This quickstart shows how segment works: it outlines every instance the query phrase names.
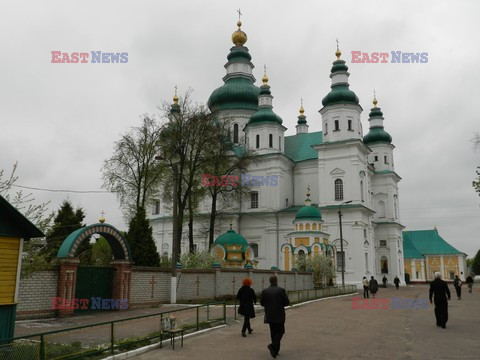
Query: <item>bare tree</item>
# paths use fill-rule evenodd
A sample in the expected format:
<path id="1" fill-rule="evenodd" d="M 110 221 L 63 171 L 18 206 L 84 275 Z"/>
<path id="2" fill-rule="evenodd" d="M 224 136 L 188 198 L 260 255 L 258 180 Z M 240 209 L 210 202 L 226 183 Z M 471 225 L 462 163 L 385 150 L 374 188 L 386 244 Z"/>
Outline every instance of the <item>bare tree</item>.
<path id="1" fill-rule="evenodd" d="M 154 159 L 158 153 L 158 145 L 162 128 L 153 117 L 144 115 L 140 126 L 134 127 L 119 140 L 114 144 L 114 153 L 112 157 L 104 161 L 104 166 L 102 169 L 103 182 L 103 187 L 116 193 L 119 199 L 126 220 L 130 220 L 139 208 L 146 208 L 147 202 L 152 199 L 158 196 L 159 185 L 163 171 L 163 164 Z"/>

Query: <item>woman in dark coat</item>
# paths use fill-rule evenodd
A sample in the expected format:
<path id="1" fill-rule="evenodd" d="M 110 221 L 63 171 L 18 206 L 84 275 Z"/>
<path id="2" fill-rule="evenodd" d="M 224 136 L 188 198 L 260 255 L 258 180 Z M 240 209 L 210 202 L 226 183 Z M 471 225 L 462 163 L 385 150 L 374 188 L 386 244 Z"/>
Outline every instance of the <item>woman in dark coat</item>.
<path id="1" fill-rule="evenodd" d="M 255 292 L 251 287 L 252 283 L 251 279 L 247 277 L 243 280 L 242 285 L 243 285 L 239 290 L 236 297 L 240 302 L 238 313 L 244 316 L 244 321 L 242 329 L 242 336 L 245 337 L 247 328 L 250 335 L 253 331 L 250 325 L 250 319 L 255 317 L 254 304 L 257 301 Z"/>
<path id="2" fill-rule="evenodd" d="M 376 279 L 374 279 L 374 276 L 371 276 L 371 279 L 369 283 L 369 289 L 374 299 L 375 297 L 375 295 L 378 291 L 378 283 Z"/>

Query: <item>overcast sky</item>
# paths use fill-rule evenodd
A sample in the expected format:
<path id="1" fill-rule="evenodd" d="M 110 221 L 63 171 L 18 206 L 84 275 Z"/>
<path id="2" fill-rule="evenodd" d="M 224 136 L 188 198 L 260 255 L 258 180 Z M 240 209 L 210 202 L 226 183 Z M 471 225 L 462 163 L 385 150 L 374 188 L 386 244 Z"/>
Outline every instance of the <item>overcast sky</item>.
<path id="1" fill-rule="evenodd" d="M 393 138 L 396 171 L 403 179 L 400 183 L 400 216 L 407 230 L 431 229 L 435 226 L 449 243 L 472 257 L 480 247 L 480 199 L 471 186 L 480 158 L 480 152 L 475 152 L 470 140 L 480 128 L 478 105 L 480 97 L 479 83 L 480 35 L 478 20 L 480 1 L 345 1 L 337 2 L 264 0 L 260 1 L 115 1 L 0 1 L 0 169 L 8 170 L 18 161 L 19 185 L 56 190 L 102 190 L 101 169 L 103 161 L 112 155 L 112 144 L 131 127 L 139 125 L 141 113 L 157 113 L 156 107 L 173 96 L 174 86 L 178 85 L 180 94 L 192 87 L 194 100 L 204 104 L 213 90 L 222 84 L 224 69 L 240 7 L 242 12 L 243 29 L 246 33 L 258 86 L 266 63 L 274 98 L 274 111 L 283 118 L 289 136 L 294 134 L 301 97 L 311 132 L 321 130 L 320 101 L 330 91 L 329 75 L 337 38 L 350 72 L 350 87 L 361 98 L 363 128 L 368 131 L 368 116 L 374 88 L 385 118 L 384 125 Z M 111 194 L 82 194 L 31 190 L 38 201 L 51 201 L 51 210 L 58 210 L 59 203 L 67 197 L 86 211 L 88 224 L 96 222 L 104 209 L 107 221 L 122 230 L 126 228 L 115 196 Z M 74 52 L 128 52 L 128 63 L 105 64 L 81 63 L 51 63 L 51 51 Z M 352 63 L 351 51 L 374 52 L 428 52 L 428 63 Z"/>

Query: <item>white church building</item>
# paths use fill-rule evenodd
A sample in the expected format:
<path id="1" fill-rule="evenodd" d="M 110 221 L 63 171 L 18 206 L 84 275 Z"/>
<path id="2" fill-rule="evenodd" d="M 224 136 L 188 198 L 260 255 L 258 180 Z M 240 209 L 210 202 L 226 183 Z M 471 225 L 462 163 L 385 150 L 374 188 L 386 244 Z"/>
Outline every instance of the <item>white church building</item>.
<path id="1" fill-rule="evenodd" d="M 402 179 L 395 173 L 392 138 L 384 129 L 384 117 L 375 97 L 368 118 L 369 131 L 364 135 L 361 118 L 362 109 L 357 96 L 349 87 L 347 66 L 338 49 L 330 73 L 331 89 L 319 105 L 322 122 L 322 131 L 310 132 L 304 110 L 300 107 L 295 136 L 286 136 L 281 117 L 273 112 L 272 92 L 265 73 L 260 87 L 256 86 L 250 52 L 245 45 L 247 38 L 238 21 L 238 30 L 232 34 L 233 46 L 228 54 L 223 85 L 213 91 L 208 101 L 209 111 L 232 121 L 232 141 L 240 147 L 246 147 L 258 154 L 257 160 L 248 171 L 249 175 L 277 179 L 252 188 L 248 197 L 224 210 L 217 221 L 215 238 L 231 228 L 246 239 L 254 251 L 258 269 L 276 268 L 290 270 L 288 263 L 295 252 L 312 246 L 293 246 L 287 251 L 285 245 L 300 225 L 296 214 L 304 206 L 308 187 L 311 206 L 320 212 L 321 231 L 314 226 L 328 244 L 327 249 L 336 251 L 337 283 L 340 282 L 342 260 L 344 263 L 346 284 L 359 284 L 363 276 L 374 276 L 380 281 L 384 274 L 391 283 L 395 276 L 404 277 L 404 266 L 402 230 L 399 213 L 398 182 Z M 149 216 L 158 249 L 161 255 L 171 255 L 172 220 L 168 205 L 156 200 Z M 196 218 L 195 245 L 198 250 L 208 250 L 208 217 Z M 183 231 L 182 252 L 188 251 L 188 231 Z M 342 215 L 343 257 L 340 251 L 340 234 L 339 209 Z M 210 202 L 205 201 L 200 210 L 208 215 Z"/>

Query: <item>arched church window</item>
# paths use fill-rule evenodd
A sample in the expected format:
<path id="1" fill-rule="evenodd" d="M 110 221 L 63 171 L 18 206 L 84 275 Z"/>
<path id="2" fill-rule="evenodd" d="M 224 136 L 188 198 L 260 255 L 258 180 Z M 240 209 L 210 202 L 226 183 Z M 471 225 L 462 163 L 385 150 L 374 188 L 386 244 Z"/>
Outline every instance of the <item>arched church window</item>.
<path id="1" fill-rule="evenodd" d="M 305 250 L 299 250 L 297 257 L 297 268 L 301 271 L 306 271 L 306 255 L 304 251 Z"/>
<path id="2" fill-rule="evenodd" d="M 380 260 L 380 266 L 382 275 L 383 274 L 388 274 L 388 260 L 386 256 L 382 256 Z"/>
<path id="3" fill-rule="evenodd" d="M 281 136 L 279 136 L 279 150 L 283 149 L 282 148 L 281 143 Z"/>
<path id="4" fill-rule="evenodd" d="M 360 187 L 361 197 L 361 201 L 364 202 L 364 185 L 363 181 L 360 181 Z"/>
<path id="5" fill-rule="evenodd" d="M 234 125 L 233 134 L 233 141 L 235 144 L 239 142 L 239 126 L 236 122 Z"/>
<path id="6" fill-rule="evenodd" d="M 254 255 L 254 257 L 258 257 L 258 244 L 254 243 L 250 245 L 253 251 Z"/>
<path id="7" fill-rule="evenodd" d="M 260 146 L 260 135 L 257 134 L 256 137 L 256 148 L 258 149 Z"/>
<path id="8" fill-rule="evenodd" d="M 310 230 L 310 224 L 307 223 L 305 226 L 305 228 L 306 230 Z"/>
<path id="9" fill-rule="evenodd" d="M 269 134 L 269 147 L 272 148 L 273 148 L 273 135 L 271 134 Z"/>
<path id="10" fill-rule="evenodd" d="M 343 181 L 340 179 L 336 179 L 334 183 L 334 187 L 335 199 L 336 201 L 340 201 L 343 200 Z"/>
<path id="11" fill-rule="evenodd" d="M 312 230 L 317 230 L 317 224 L 314 223 L 312 226 Z"/>

